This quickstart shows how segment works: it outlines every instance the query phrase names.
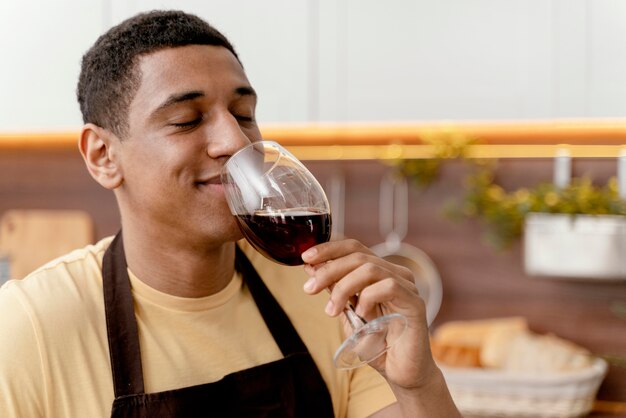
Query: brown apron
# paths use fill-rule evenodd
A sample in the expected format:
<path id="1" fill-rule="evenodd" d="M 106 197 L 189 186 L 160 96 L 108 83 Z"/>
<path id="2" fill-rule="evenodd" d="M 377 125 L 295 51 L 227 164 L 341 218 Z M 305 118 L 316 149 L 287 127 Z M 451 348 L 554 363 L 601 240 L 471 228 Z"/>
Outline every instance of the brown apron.
<path id="1" fill-rule="evenodd" d="M 242 275 L 264 320 L 285 358 L 228 375 L 220 381 L 156 393 L 145 393 L 137 326 L 122 239 L 121 231 L 106 251 L 103 262 L 103 281 L 106 321 L 115 397 L 111 414 L 112 418 L 216 417 L 303 418 L 332 418 L 333 412 L 330 394 L 310 354 L 285 313 L 269 291 L 250 262 L 238 247 L 236 254 L 236 268 Z M 172 339 L 177 337 L 172 331 Z"/>

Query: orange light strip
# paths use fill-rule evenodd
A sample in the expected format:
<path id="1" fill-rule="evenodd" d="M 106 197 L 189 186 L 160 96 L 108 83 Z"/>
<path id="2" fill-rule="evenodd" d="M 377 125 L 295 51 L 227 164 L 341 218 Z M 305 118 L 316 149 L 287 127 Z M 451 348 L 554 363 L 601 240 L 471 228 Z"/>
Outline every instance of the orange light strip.
<path id="1" fill-rule="evenodd" d="M 295 155 L 304 160 L 381 160 L 427 158 L 433 156 L 433 147 L 424 139 L 433 140 L 455 136 L 477 138 L 479 144 L 468 147 L 469 156 L 479 158 L 549 158 L 555 156 L 556 150 L 566 146 L 573 158 L 615 158 L 626 151 L 626 121 L 591 120 L 587 121 L 565 121 L 466 123 L 454 122 L 444 123 L 310 124 L 286 124 L 261 126 L 264 138 L 276 140 L 290 149 Z M 48 132 L 44 133 L 0 133 L 0 149 L 25 149 L 70 148 L 77 147 L 79 132 Z"/>

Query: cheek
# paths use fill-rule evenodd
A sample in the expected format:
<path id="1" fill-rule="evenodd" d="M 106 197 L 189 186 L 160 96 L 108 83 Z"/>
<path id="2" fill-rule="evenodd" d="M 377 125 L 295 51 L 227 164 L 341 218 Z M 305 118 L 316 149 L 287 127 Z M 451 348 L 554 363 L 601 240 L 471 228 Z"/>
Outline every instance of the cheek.
<path id="1" fill-rule="evenodd" d="M 157 202 L 171 199 L 177 195 L 178 184 L 174 182 L 174 176 L 172 172 L 172 168 L 165 162 L 144 153 L 129 161 L 125 168 L 124 175 L 124 186 L 131 198 L 138 204 L 144 203 L 149 206 L 154 206 Z"/>
<path id="2" fill-rule="evenodd" d="M 148 188 L 152 182 L 155 186 L 164 185 L 163 182 L 167 182 L 171 178 L 178 178 L 190 165 L 189 160 L 185 155 L 184 150 L 175 149 L 174 147 L 157 147 L 155 143 L 154 145 L 145 145 L 137 152 L 132 153 L 125 163 L 137 178 L 141 178 L 146 184 Z"/>

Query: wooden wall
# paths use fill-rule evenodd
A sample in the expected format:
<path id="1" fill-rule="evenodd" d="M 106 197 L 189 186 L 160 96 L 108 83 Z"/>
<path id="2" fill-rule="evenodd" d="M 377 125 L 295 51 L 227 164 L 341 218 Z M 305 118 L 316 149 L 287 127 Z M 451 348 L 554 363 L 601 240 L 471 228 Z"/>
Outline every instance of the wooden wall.
<path id="1" fill-rule="evenodd" d="M 444 299 L 435 326 L 449 320 L 521 315 L 527 317 L 533 329 L 540 332 L 551 332 L 574 341 L 599 354 L 619 354 L 626 357 L 626 322 L 612 314 L 609 307 L 612 302 L 626 302 L 626 282 L 608 282 L 569 280 L 553 280 L 528 276 L 523 272 L 521 245 L 517 244 L 507 251 L 498 252 L 484 242 L 484 227 L 477 221 L 453 222 L 442 215 L 443 205 L 451 198 L 463 196 L 463 179 L 466 169 L 461 163 L 449 162 L 445 167 L 440 178 L 424 191 L 410 187 L 409 233 L 405 241 L 424 250 L 435 262 L 443 281 Z M 119 227 L 118 211 L 113 195 L 99 186 L 90 177 L 75 146 L 25 146 L 2 146 L 0 140 L 0 216 L 8 209 L 31 208 L 81 209 L 90 213 L 95 222 L 97 239 L 115 233 Z M 383 241 L 378 225 L 379 181 L 389 167 L 376 160 L 306 161 L 306 163 L 323 184 L 328 184 L 333 173 L 341 172 L 346 178 L 346 213 L 345 234 L 372 246 Z M 543 158 L 511 158 L 500 160 L 497 173 L 499 183 L 510 189 L 552 180 L 552 160 Z M 615 174 L 615 160 L 611 158 L 582 158 L 573 161 L 574 175 L 587 174 L 600 183 Z M 626 370 L 612 366 L 599 394 L 599 399 L 626 403 Z"/>

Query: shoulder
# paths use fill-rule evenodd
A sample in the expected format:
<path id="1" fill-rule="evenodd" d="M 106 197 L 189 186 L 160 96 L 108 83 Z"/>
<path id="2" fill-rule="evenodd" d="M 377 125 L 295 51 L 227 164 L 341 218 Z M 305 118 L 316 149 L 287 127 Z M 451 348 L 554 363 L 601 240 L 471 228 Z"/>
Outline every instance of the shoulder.
<path id="1" fill-rule="evenodd" d="M 10 292 L 19 290 L 33 296 L 37 293 L 42 293 L 59 291 L 63 291 L 64 286 L 68 286 L 72 283 L 76 284 L 91 279 L 101 279 L 101 269 L 103 256 L 113 237 L 107 237 L 96 243 L 73 251 L 63 256 L 57 258 L 45 264 L 34 271 L 21 280 L 12 280 L 6 283 L 3 288 Z"/>
<path id="2" fill-rule="evenodd" d="M 105 252 L 114 237 L 110 236 L 103 239 L 94 244 L 73 251 L 58 258 L 54 259 L 35 270 L 19 282 L 25 283 L 32 282 L 36 282 L 43 278 L 54 276 L 63 276 L 65 272 L 71 272 L 84 270 L 85 268 L 101 270 L 102 260 Z"/>
<path id="3" fill-rule="evenodd" d="M 74 316 L 80 318 L 84 316 L 88 306 L 101 299 L 102 290 L 101 268 L 103 255 L 112 238 L 108 237 L 93 245 L 75 250 L 44 265 L 20 280 L 11 280 L 3 285 L 0 289 L 0 317 L 14 313 L 18 310 L 26 314 L 30 322 L 37 321 L 70 319 Z"/>
<path id="4" fill-rule="evenodd" d="M 58 400 L 66 396 L 78 399 L 80 395 L 76 391 L 85 389 L 84 385 L 73 385 L 70 381 L 94 382 L 98 385 L 102 385 L 107 376 L 108 359 L 102 290 L 102 277 L 100 271 L 103 255 L 112 239 L 108 238 L 95 244 L 72 252 L 48 263 L 22 279 L 8 281 L 0 290 L 0 410 L 7 409 L 12 412 L 7 416 L 43 416 L 42 412 L 49 407 L 53 408 L 51 414 L 56 416 L 61 409 L 71 403 Z"/>

